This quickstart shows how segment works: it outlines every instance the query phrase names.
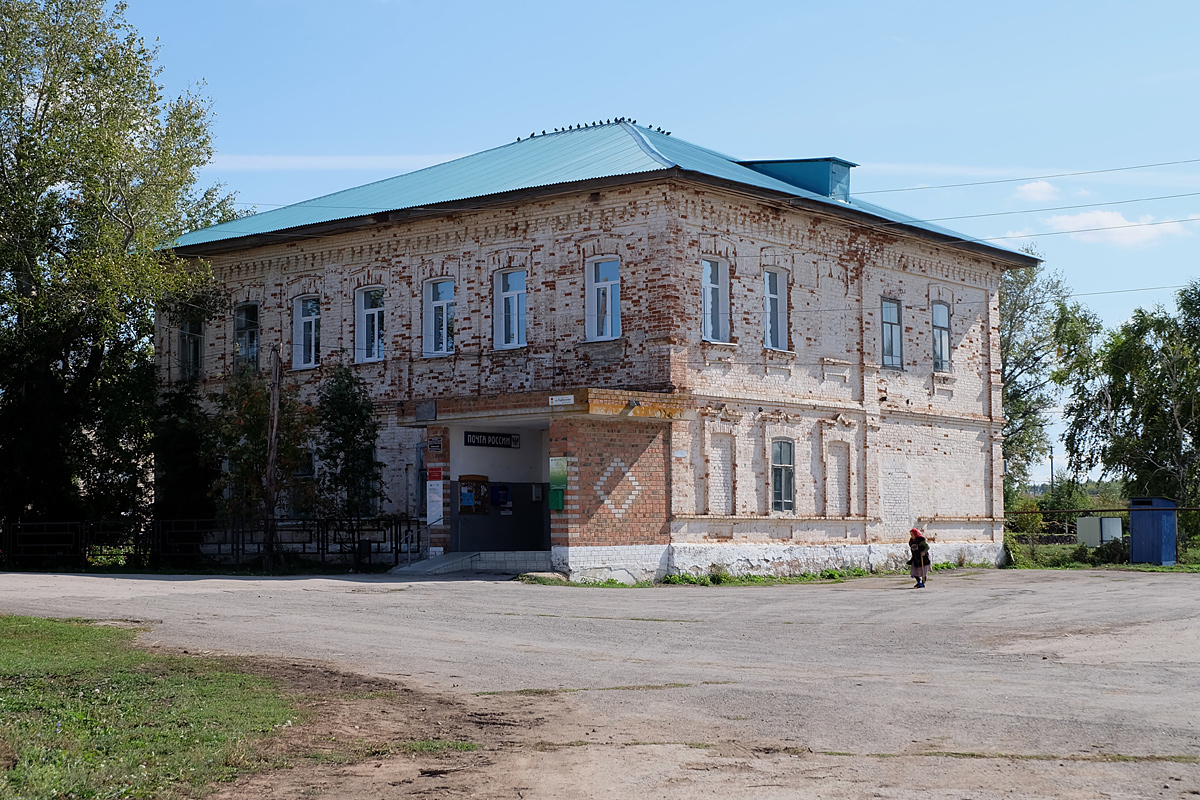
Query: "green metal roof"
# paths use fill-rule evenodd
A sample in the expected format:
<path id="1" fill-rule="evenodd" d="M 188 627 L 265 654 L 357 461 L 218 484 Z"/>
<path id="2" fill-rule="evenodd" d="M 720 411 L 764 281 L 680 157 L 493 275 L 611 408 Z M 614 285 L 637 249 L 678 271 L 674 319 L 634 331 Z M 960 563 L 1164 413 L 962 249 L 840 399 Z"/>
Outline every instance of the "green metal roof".
<path id="1" fill-rule="evenodd" d="M 871 215 L 892 224 L 924 230 L 948 238 L 969 242 L 971 238 L 851 197 L 844 202 L 758 172 L 731 157 L 648 128 L 621 121 L 544 134 L 398 176 L 231 221 L 183 235 L 176 241 L 176 250 L 208 250 L 221 241 L 220 250 L 236 246 L 235 239 L 292 232 L 302 239 L 302 228 L 386 212 L 408 210 L 516 191 L 676 169 Z M 984 244 L 977 245 L 1010 256 L 1030 257 L 1002 247 Z"/>

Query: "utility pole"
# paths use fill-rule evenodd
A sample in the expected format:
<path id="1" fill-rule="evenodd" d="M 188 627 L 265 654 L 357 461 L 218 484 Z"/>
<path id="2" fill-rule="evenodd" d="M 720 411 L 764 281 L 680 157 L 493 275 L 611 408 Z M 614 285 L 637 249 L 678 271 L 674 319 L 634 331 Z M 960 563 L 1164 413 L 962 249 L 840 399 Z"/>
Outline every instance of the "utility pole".
<path id="1" fill-rule="evenodd" d="M 1054 489 L 1054 453 L 1053 444 L 1050 447 L 1050 493 L 1053 497 Z"/>
<path id="2" fill-rule="evenodd" d="M 264 531 L 263 564 L 264 570 L 269 572 L 274 570 L 274 558 L 277 493 L 276 478 L 277 447 L 282 366 L 280 354 L 280 346 L 277 342 L 271 349 L 271 378 L 266 471 L 264 477 Z"/>

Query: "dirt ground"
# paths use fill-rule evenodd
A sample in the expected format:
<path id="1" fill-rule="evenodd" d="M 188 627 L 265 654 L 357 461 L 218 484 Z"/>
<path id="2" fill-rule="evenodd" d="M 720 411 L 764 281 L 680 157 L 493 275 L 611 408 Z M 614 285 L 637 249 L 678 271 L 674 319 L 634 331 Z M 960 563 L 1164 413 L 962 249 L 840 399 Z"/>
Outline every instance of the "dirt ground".
<path id="1" fill-rule="evenodd" d="M 747 589 L 684 587 L 626 590 L 528 586 L 482 575 L 468 580 L 401 582 L 382 577 L 295 579 L 166 578 L 0 574 L 0 612 L 138 620 L 146 647 L 225 653 L 248 669 L 276 677 L 310 713 L 265 746 L 285 766 L 217 787 L 217 798 L 570 797 L 1075 798 L 1200 797 L 1200 576 L 1094 572 L 962 571 L 933 578 L 929 589 L 912 593 L 903 579 L 879 577 L 834 584 Z M 471 742 L 477 749 L 427 752 L 435 742 Z"/>

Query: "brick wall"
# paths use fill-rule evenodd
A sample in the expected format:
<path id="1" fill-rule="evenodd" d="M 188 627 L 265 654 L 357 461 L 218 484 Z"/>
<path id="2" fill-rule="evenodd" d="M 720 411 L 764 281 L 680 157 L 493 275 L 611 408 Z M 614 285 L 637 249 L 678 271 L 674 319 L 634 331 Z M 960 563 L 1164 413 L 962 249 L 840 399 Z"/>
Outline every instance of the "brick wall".
<path id="1" fill-rule="evenodd" d="M 612 421 L 594 421 L 577 418 L 565 418 L 552 422 L 550 432 L 550 455 L 568 457 L 568 483 L 564 511 L 551 511 L 552 545 L 579 547 L 667 544 L 668 540 L 668 514 L 669 482 L 667 474 L 667 427 L 661 422 L 624 419 Z"/>

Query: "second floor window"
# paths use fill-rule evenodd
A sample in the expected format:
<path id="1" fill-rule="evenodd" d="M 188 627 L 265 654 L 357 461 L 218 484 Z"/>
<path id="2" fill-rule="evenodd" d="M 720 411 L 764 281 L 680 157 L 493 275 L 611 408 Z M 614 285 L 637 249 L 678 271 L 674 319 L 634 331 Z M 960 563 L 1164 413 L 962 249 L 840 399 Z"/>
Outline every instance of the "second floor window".
<path id="1" fill-rule="evenodd" d="M 794 512 L 794 445 L 792 441 L 785 439 L 772 440 L 772 510 L 780 512 Z"/>
<path id="2" fill-rule="evenodd" d="M 882 318 L 882 366 L 892 368 L 902 368 L 903 364 L 902 343 L 902 331 L 900 307 L 900 301 L 892 299 L 883 299 L 881 308 Z"/>
<path id="3" fill-rule="evenodd" d="M 730 337 L 730 317 L 728 268 L 725 262 L 713 259 L 702 259 L 702 336 L 706 341 L 728 342 Z"/>
<path id="4" fill-rule="evenodd" d="M 616 259 L 601 259 L 590 262 L 587 267 L 586 295 L 586 338 L 590 341 L 613 339 L 621 337 L 620 298 L 620 262 Z"/>
<path id="5" fill-rule="evenodd" d="M 766 270 L 764 274 L 764 347 L 775 350 L 787 350 L 788 335 L 787 331 L 786 274 L 777 270 Z"/>
<path id="6" fill-rule="evenodd" d="M 257 371 L 259 367 L 259 308 L 257 304 L 244 304 L 236 307 L 235 312 L 235 368 Z"/>
<path id="7" fill-rule="evenodd" d="M 455 309 L 454 281 L 449 279 L 426 282 L 425 289 L 424 351 L 425 355 L 448 355 L 454 353 Z"/>
<path id="8" fill-rule="evenodd" d="M 357 362 L 370 362 L 382 360 L 385 356 L 384 321 L 385 297 L 383 288 L 362 289 L 358 294 L 356 327 L 357 333 Z"/>
<path id="9" fill-rule="evenodd" d="M 182 321 L 179 331 L 178 377 L 182 381 L 196 380 L 200 378 L 202 373 L 203 329 L 203 323 L 198 321 Z"/>
<path id="10" fill-rule="evenodd" d="M 317 366 L 320 360 L 320 334 L 321 316 L 320 299 L 316 297 L 305 297 L 295 300 L 293 335 L 293 369 L 311 368 Z"/>
<path id="11" fill-rule="evenodd" d="M 496 284 L 496 306 L 495 317 L 496 321 L 495 344 L 496 348 L 511 348 L 524 346 L 526 342 L 526 270 L 512 270 L 498 274 Z"/>
<path id="12" fill-rule="evenodd" d="M 937 372 L 949 372 L 951 368 L 951 338 L 949 305 L 942 302 L 934 302 L 932 306 L 933 348 L 933 369 Z"/>

